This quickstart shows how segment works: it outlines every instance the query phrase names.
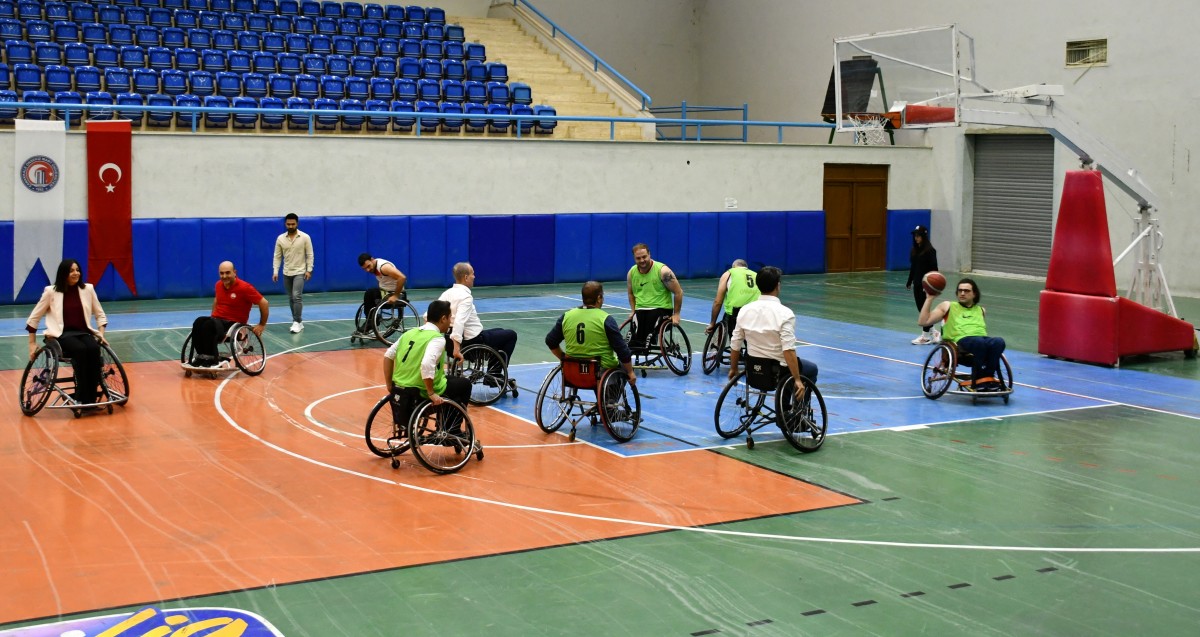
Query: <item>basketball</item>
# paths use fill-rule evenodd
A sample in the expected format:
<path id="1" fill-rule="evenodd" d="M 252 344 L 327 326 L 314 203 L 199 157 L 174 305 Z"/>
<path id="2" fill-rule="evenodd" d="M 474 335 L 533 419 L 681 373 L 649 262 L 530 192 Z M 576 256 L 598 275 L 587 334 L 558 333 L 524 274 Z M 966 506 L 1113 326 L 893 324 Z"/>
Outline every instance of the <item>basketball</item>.
<path id="1" fill-rule="evenodd" d="M 947 282 L 945 277 L 938 272 L 933 271 L 926 274 L 922 280 L 922 285 L 925 291 L 928 295 L 935 296 L 941 293 L 945 288 Z"/>

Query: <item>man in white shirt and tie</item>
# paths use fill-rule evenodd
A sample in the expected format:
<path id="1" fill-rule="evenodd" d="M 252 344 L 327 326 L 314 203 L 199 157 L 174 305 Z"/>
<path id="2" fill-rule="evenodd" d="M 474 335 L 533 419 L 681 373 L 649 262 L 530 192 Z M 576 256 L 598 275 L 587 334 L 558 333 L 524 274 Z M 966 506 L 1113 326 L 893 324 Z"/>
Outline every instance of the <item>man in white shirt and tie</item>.
<path id="1" fill-rule="evenodd" d="M 475 279 L 474 269 L 468 261 L 454 264 L 452 272 L 456 283 L 440 295 L 439 299 L 450 303 L 453 319 L 449 337 L 452 344 L 452 354 L 456 360 L 462 360 L 461 347 L 478 343 L 486 344 L 504 355 L 506 362 L 511 360 L 517 341 L 517 333 L 511 329 L 501 328 L 484 329 L 474 304 L 472 290 Z M 509 379 L 510 386 L 515 386 L 515 380 Z"/>

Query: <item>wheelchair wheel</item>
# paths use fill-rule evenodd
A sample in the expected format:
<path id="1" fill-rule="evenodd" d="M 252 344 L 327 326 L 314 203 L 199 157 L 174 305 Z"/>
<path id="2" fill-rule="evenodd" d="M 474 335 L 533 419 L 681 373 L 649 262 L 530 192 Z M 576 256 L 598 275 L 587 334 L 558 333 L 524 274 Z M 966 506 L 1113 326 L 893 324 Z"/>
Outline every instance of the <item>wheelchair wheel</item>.
<path id="1" fill-rule="evenodd" d="M 471 405 L 491 405 L 503 396 L 508 387 L 507 366 L 503 355 L 489 346 L 482 344 L 474 344 L 462 348 L 463 361 L 456 364 L 452 373 L 471 381 L 471 395 L 469 401 Z"/>
<path id="2" fill-rule="evenodd" d="M 421 464 L 431 471 L 441 474 L 453 473 L 465 466 L 473 452 L 482 460 L 482 449 L 477 446 L 471 421 L 465 410 L 455 402 L 447 400 L 438 407 L 427 401 L 417 408 L 409 424 L 409 440 L 414 455 Z"/>
<path id="3" fill-rule="evenodd" d="M 35 351 L 34 357 L 26 365 L 19 388 L 19 399 L 22 412 L 29 417 L 38 413 L 45 405 L 54 390 L 56 376 L 58 372 L 58 361 L 47 347 L 41 347 Z"/>
<path id="4" fill-rule="evenodd" d="M 415 308 L 406 301 L 401 300 L 394 303 L 382 302 L 370 315 L 371 330 L 379 341 L 390 345 L 396 337 L 408 330 L 420 326 L 420 318 Z"/>
<path id="5" fill-rule="evenodd" d="M 360 304 L 356 311 L 354 320 L 355 330 L 356 334 L 366 334 L 370 328 L 369 322 L 365 306 L 365 304 Z"/>
<path id="6" fill-rule="evenodd" d="M 714 421 L 717 434 L 726 439 L 735 437 L 746 431 L 761 412 L 765 399 L 765 394 L 751 388 L 746 380 L 746 374 L 743 370 L 735 379 L 728 382 L 719 397 L 714 413 Z"/>
<path id="7" fill-rule="evenodd" d="M 957 362 L 953 349 L 944 343 L 938 343 L 927 357 L 923 366 L 921 382 L 923 394 L 930 399 L 937 399 L 946 393 L 953 381 Z"/>
<path id="8" fill-rule="evenodd" d="M 728 337 L 726 333 L 726 326 L 724 321 L 719 321 L 714 328 L 707 336 L 703 347 L 702 366 L 703 373 L 707 375 L 712 373 L 721 365 Z"/>
<path id="9" fill-rule="evenodd" d="M 546 433 L 552 433 L 561 428 L 568 416 L 573 396 L 573 390 L 568 390 L 564 383 L 561 364 L 551 370 L 544 380 L 538 392 L 535 402 L 535 419 L 539 427 Z M 572 396 L 568 398 L 568 391 L 572 392 Z"/>
<path id="10" fill-rule="evenodd" d="M 815 384 L 808 382 L 808 395 L 804 401 L 798 402 L 795 396 L 795 381 L 789 376 L 780 386 L 776 392 L 775 405 L 778 423 L 789 443 L 798 451 L 806 453 L 817 451 L 823 444 L 827 427 L 827 414 L 822 395 Z"/>
<path id="11" fill-rule="evenodd" d="M 668 368 L 675 374 L 681 376 L 687 374 L 690 370 L 692 350 L 686 332 L 679 326 L 667 321 L 659 333 L 659 345 L 660 351 Z"/>
<path id="12" fill-rule="evenodd" d="M 393 422 L 393 414 L 390 406 L 391 396 L 387 395 L 377 402 L 367 419 L 365 434 L 366 443 L 369 450 L 377 456 L 388 458 L 404 453 L 409 447 L 407 423 L 397 424 Z"/>
<path id="13" fill-rule="evenodd" d="M 248 375 L 255 376 L 262 373 L 265 368 L 266 356 L 262 340 L 249 326 L 244 324 L 238 326 L 228 344 L 232 352 L 234 361 L 238 368 Z"/>
<path id="14" fill-rule="evenodd" d="M 603 375 L 600 381 L 599 411 L 602 423 L 612 437 L 619 442 L 627 442 L 633 438 L 640 426 L 640 396 L 635 385 L 629 383 L 623 370 L 610 370 Z"/>
<path id="15" fill-rule="evenodd" d="M 1004 389 L 1007 393 L 1003 397 L 1003 403 L 1008 404 L 1009 400 L 1009 396 L 1015 388 L 1013 384 L 1013 375 L 1011 367 L 1006 357 L 1002 353 L 996 372 L 996 377 Z"/>
<path id="16" fill-rule="evenodd" d="M 101 352 L 102 367 L 101 376 L 101 386 L 109 401 L 118 404 L 123 405 L 128 402 L 129 394 L 128 378 L 119 359 L 109 345 L 101 345 Z M 111 414 L 111 404 L 109 408 Z"/>

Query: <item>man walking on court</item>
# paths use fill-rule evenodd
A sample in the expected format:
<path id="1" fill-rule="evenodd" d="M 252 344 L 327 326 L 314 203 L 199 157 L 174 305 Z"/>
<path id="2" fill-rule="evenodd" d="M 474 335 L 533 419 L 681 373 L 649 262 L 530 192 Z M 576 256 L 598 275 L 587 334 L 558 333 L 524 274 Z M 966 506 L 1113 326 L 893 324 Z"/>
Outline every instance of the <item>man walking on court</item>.
<path id="1" fill-rule="evenodd" d="M 438 299 L 450 303 L 453 320 L 449 338 L 453 345 L 452 354 L 456 360 L 462 361 L 462 347 L 478 343 L 486 344 L 504 355 L 506 364 L 511 361 L 518 337 L 517 333 L 511 329 L 501 328 L 484 329 L 474 305 L 472 289 L 475 281 L 474 269 L 468 261 L 454 264 L 452 272 L 456 283 L 440 295 Z M 509 383 L 510 387 L 516 388 L 516 381 L 510 378 Z"/>
<path id="2" fill-rule="evenodd" d="M 653 261 L 646 243 L 637 243 L 632 248 L 635 264 L 627 273 L 627 290 L 633 333 L 630 343 L 635 348 L 646 349 L 659 321 L 669 317 L 673 324 L 679 325 L 683 294 L 681 287 L 674 273 L 665 263 Z"/>
<path id="3" fill-rule="evenodd" d="M 289 331 L 294 334 L 303 330 L 302 307 L 302 296 L 304 283 L 311 278 L 314 264 L 314 253 L 310 236 L 298 229 L 298 215 L 290 213 L 285 216 L 285 233 L 280 234 L 275 242 L 272 272 L 272 281 L 277 283 L 281 262 L 283 271 L 285 294 L 288 296 L 293 322 Z"/>
<path id="4" fill-rule="evenodd" d="M 710 322 L 705 331 L 710 334 L 715 328 L 719 313 L 723 306 L 724 312 L 724 320 L 729 334 L 734 328 L 737 316 L 743 306 L 759 298 L 760 292 L 756 285 L 756 273 L 748 268 L 745 260 L 737 258 L 719 280 L 717 292 L 711 311 Z"/>

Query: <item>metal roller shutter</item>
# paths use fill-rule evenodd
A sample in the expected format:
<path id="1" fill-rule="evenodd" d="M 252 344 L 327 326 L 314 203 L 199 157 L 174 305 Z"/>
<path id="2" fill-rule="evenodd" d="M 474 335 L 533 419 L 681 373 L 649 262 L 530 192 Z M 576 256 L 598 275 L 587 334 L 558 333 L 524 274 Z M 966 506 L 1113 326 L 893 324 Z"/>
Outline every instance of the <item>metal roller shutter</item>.
<path id="1" fill-rule="evenodd" d="M 1054 139 L 1047 135 L 975 135 L 975 151 L 972 244 L 972 270 L 1039 276 L 1046 276 L 1051 249 L 1053 210 Z"/>

